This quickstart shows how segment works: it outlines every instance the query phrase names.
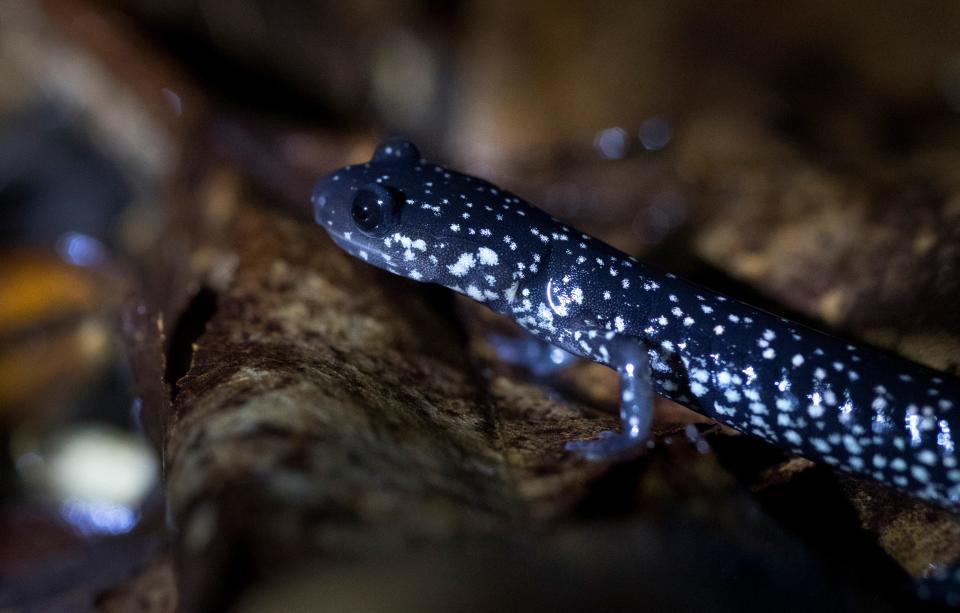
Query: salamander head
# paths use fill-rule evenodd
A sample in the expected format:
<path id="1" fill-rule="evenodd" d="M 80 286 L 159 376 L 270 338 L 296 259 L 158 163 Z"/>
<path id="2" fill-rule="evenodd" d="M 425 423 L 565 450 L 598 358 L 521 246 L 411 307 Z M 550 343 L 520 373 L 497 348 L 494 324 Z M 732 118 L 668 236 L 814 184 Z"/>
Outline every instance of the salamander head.
<path id="1" fill-rule="evenodd" d="M 539 220 L 548 223 L 550 219 L 514 196 L 484 181 L 425 161 L 414 145 L 405 141 L 387 141 L 379 146 L 369 162 L 341 169 L 319 180 L 312 197 L 315 221 L 325 228 L 338 245 L 351 254 L 385 270 L 416 280 L 440 283 L 482 301 L 513 300 L 520 281 L 530 273 L 529 266 L 545 247 L 540 241 L 528 246 L 517 226 Z"/>
<path id="2" fill-rule="evenodd" d="M 422 162 L 419 151 L 411 142 L 395 140 L 382 143 L 377 149 L 369 162 L 340 169 L 320 179 L 313 192 L 312 201 L 315 221 L 325 228 L 339 246 L 352 255 L 391 272 L 412 278 L 431 280 L 430 272 L 434 267 L 425 255 L 426 243 L 423 237 L 411 235 L 410 230 L 421 226 L 415 219 L 420 217 L 407 195 L 415 170 Z"/>

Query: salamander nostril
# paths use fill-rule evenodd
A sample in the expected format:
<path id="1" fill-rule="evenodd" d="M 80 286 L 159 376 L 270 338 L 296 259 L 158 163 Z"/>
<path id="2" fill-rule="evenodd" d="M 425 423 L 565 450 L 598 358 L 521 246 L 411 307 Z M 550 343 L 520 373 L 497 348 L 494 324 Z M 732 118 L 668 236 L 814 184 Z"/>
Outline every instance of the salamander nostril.
<path id="1" fill-rule="evenodd" d="M 327 201 L 325 186 L 326 181 L 322 180 L 316 184 L 311 195 L 311 202 L 316 209 L 322 208 L 326 205 Z"/>
<path id="2" fill-rule="evenodd" d="M 324 222 L 323 216 L 324 208 L 327 202 L 326 196 L 315 192 L 311 199 L 313 206 L 313 215 L 316 223 L 321 224 Z"/>

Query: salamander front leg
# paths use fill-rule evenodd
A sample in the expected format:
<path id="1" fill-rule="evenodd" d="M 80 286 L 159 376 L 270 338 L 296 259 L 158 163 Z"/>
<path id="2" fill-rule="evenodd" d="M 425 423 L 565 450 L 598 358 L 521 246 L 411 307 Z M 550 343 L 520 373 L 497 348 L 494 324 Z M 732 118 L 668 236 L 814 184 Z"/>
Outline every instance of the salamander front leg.
<path id="1" fill-rule="evenodd" d="M 620 375 L 620 414 L 622 425 L 622 432 L 618 433 L 609 431 L 603 432 L 597 440 L 571 441 L 564 446 L 567 450 L 579 452 L 589 459 L 594 460 L 605 459 L 619 454 L 632 448 L 648 438 L 652 421 L 654 402 L 654 396 L 650 363 L 645 349 L 641 343 L 632 339 L 622 339 L 611 353 L 611 361 L 618 365 L 616 370 Z"/>
<path id="2" fill-rule="evenodd" d="M 522 366 L 538 377 L 546 376 L 575 362 L 578 358 L 572 354 L 562 349 L 533 336 L 526 335 L 519 337 L 512 337 L 494 334 L 486 338 L 494 347 L 500 360 L 512 364 Z"/>

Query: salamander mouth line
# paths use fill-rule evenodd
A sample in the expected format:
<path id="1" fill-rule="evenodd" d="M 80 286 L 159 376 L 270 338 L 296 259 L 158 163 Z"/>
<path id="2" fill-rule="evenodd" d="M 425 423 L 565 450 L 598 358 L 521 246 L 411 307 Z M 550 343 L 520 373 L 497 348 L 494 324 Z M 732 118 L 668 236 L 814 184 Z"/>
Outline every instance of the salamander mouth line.
<path id="1" fill-rule="evenodd" d="M 385 252 L 381 250 L 373 248 L 366 244 L 361 243 L 348 238 L 341 233 L 330 231 L 331 238 L 340 248 L 357 257 L 367 260 L 376 257 L 383 258 Z"/>

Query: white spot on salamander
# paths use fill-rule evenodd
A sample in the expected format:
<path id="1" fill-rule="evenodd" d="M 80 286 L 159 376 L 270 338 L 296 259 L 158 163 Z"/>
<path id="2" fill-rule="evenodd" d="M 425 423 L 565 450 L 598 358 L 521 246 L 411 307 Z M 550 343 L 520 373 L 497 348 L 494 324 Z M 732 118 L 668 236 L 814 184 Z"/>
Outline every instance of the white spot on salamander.
<path id="1" fill-rule="evenodd" d="M 468 271 L 476 265 L 476 261 L 474 255 L 471 253 L 462 253 L 456 263 L 447 266 L 449 272 L 455 276 L 460 277 L 464 276 Z"/>
<path id="2" fill-rule="evenodd" d="M 487 247 L 480 247 L 478 251 L 480 262 L 485 265 L 493 266 L 499 263 L 498 253 Z"/>
<path id="3" fill-rule="evenodd" d="M 519 281 L 515 281 L 509 288 L 505 290 L 504 295 L 509 305 L 514 302 L 519 285 Z"/>
<path id="4" fill-rule="evenodd" d="M 474 285 L 469 285 L 466 289 L 466 294 L 475 300 L 482 302 L 485 300 L 484 296 L 482 291 Z"/>

